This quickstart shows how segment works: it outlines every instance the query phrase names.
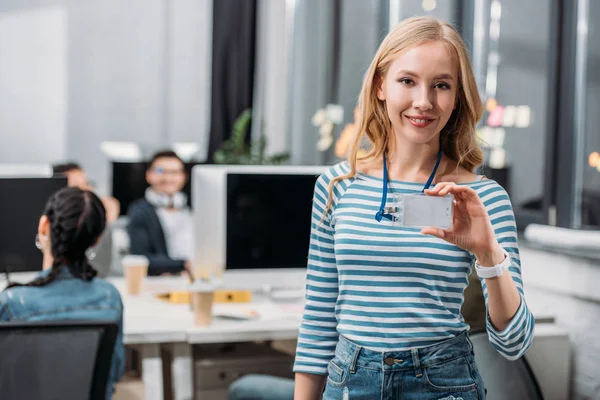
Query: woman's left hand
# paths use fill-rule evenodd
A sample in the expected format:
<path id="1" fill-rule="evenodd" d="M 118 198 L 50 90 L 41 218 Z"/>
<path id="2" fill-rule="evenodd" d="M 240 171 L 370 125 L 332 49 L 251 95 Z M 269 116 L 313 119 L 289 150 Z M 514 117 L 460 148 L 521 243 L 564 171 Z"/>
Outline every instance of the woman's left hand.
<path id="1" fill-rule="evenodd" d="M 456 245 L 464 250 L 472 252 L 478 258 L 488 258 L 485 256 L 494 254 L 500 247 L 497 240 L 485 206 L 475 190 L 466 185 L 458 185 L 452 182 L 443 182 L 438 184 L 432 189 L 425 190 L 425 195 L 436 196 L 444 196 L 450 194 L 454 196 L 454 202 L 453 219 L 451 228 L 446 230 L 433 227 L 424 228 L 421 233 L 435 236 L 445 240 Z"/>

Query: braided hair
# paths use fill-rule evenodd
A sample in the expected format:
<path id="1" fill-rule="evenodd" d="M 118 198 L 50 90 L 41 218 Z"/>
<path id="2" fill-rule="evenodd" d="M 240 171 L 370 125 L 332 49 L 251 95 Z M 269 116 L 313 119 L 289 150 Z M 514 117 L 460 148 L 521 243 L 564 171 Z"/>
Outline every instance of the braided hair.
<path id="1" fill-rule="evenodd" d="M 50 228 L 50 238 L 51 250 L 54 260 L 51 270 L 47 275 L 38 278 L 24 285 L 16 283 L 10 284 L 8 288 L 16 286 L 45 286 L 56 278 L 61 268 L 67 267 L 74 276 L 85 281 L 91 281 L 97 274 L 96 270 L 89 264 L 86 255 L 86 251 L 89 247 L 94 245 L 104 230 L 106 223 L 105 209 L 100 199 L 92 192 L 82 190 L 76 187 L 67 187 L 61 189 L 52 195 L 47 203 L 43 214 L 48 217 Z"/>

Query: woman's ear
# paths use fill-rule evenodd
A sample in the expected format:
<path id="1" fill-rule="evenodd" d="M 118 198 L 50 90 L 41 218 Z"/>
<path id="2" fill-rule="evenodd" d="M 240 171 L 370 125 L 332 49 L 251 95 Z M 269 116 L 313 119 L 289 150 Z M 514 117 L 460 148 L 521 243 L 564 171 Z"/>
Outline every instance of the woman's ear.
<path id="1" fill-rule="evenodd" d="M 42 236 L 48 236 L 49 234 L 50 225 L 48 217 L 46 215 L 42 215 L 40 218 L 38 225 L 38 234 Z"/>
<path id="2" fill-rule="evenodd" d="M 383 79 L 381 76 L 377 76 L 375 79 L 375 84 L 377 88 L 377 98 L 382 101 L 385 101 L 385 93 L 383 87 L 384 80 Z"/>

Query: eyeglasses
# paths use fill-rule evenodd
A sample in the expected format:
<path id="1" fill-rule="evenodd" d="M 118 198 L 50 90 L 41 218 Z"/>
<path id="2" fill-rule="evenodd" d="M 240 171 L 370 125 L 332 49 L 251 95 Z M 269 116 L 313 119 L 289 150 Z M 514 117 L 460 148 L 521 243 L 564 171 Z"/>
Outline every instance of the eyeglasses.
<path id="1" fill-rule="evenodd" d="M 156 173 L 160 175 L 179 175 L 184 174 L 184 170 L 182 169 L 178 169 L 170 170 L 160 167 L 154 167 L 152 170 Z"/>

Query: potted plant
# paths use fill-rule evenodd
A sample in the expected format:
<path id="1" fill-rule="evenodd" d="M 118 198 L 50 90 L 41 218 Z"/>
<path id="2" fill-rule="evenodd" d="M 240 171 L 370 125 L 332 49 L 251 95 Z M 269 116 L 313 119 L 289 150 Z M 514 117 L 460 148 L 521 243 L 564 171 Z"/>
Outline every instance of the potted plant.
<path id="1" fill-rule="evenodd" d="M 289 159 L 289 153 L 280 153 L 272 155 L 266 155 L 265 152 L 267 145 L 267 139 L 262 132 L 258 139 L 246 140 L 252 118 L 252 111 L 250 108 L 243 111 L 235 121 L 230 139 L 224 142 L 220 149 L 217 150 L 214 155 L 214 160 L 216 164 L 248 164 L 253 165 L 276 164 L 281 164 Z"/>

